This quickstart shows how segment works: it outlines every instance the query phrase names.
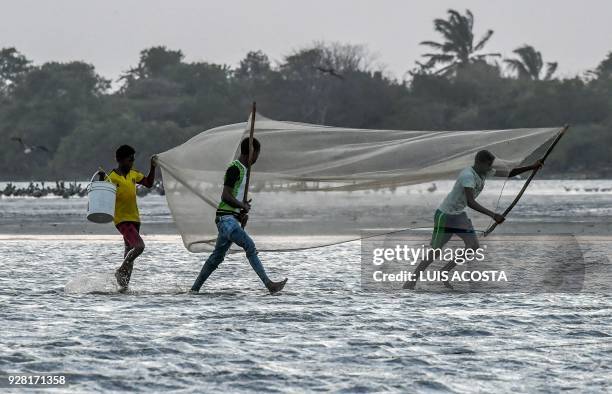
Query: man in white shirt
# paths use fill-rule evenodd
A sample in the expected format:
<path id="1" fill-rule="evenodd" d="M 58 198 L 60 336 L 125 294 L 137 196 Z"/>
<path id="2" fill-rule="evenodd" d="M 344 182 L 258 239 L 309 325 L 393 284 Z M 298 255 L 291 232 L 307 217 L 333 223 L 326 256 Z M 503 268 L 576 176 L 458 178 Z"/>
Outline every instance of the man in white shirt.
<path id="1" fill-rule="evenodd" d="M 431 243 L 431 249 L 440 249 L 449 241 L 454 233 L 464 241 L 466 249 L 475 250 L 479 248 L 479 243 L 471 221 L 465 211 L 466 206 L 490 217 L 499 224 L 506 220 L 503 216 L 488 209 L 479 204 L 476 199 L 483 190 L 486 178 L 491 176 L 504 177 L 513 177 L 524 172 L 540 168 L 543 164 L 539 160 L 530 166 L 518 167 L 510 171 L 492 168 L 495 157 L 492 153 L 486 150 L 481 150 L 476 154 L 474 165 L 461 171 L 451 191 L 436 210 L 434 217 L 434 228 Z M 433 256 L 429 253 L 427 258 L 421 261 L 414 272 L 411 280 L 405 282 L 403 289 L 414 289 L 421 273 L 433 262 Z M 441 271 L 449 271 L 456 267 L 456 263 L 451 261 L 444 266 Z M 445 286 L 453 288 L 448 282 L 444 282 Z"/>

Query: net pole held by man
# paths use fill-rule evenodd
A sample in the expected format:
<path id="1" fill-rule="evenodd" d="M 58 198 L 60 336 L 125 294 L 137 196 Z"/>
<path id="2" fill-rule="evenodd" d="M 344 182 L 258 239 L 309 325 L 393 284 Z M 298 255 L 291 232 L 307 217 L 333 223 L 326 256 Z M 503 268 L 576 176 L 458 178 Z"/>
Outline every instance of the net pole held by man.
<path id="1" fill-rule="evenodd" d="M 534 169 L 524 184 L 522 188 L 511 204 L 506 208 L 502 215 L 505 218 L 518 202 L 533 179 L 541 167 L 540 168 Z M 560 131 L 555 138 L 551 144 L 548 148 L 543 157 L 539 160 L 543 165 L 548 157 L 551 153 L 557 144 L 569 128 L 569 124 L 566 124 Z M 493 223 L 483 234 L 484 237 L 488 236 L 493 230 L 497 227 L 498 223 Z"/>
<path id="2" fill-rule="evenodd" d="M 247 169 L 244 194 L 243 201 L 245 204 L 249 204 L 248 195 L 249 188 L 250 182 L 251 169 L 253 156 L 253 142 L 255 125 L 256 107 L 256 102 L 253 102 L 252 106 L 249 139 L 249 149 Z M 243 211 L 241 214 L 241 222 L 242 228 L 246 228 L 245 227 L 248 220 L 248 212 Z"/>

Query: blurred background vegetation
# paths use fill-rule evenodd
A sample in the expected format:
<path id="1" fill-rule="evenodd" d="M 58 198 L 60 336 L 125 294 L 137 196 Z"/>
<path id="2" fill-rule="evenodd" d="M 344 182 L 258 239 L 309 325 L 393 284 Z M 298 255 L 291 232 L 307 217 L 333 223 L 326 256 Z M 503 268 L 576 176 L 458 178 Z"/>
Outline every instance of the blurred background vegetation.
<path id="1" fill-rule="evenodd" d="M 610 177 L 610 148 L 612 144 L 612 52 L 591 70 L 570 78 L 556 78 L 557 63 L 544 60 L 542 54 L 531 46 L 519 42 L 511 58 L 504 58 L 487 47 L 494 30 L 476 33 L 472 13 L 449 10 L 447 15 L 435 20 L 431 40 L 423 41 L 424 55 L 400 80 L 388 76 L 384 70 L 372 66 L 374 60 L 365 47 L 338 43 L 318 43 L 295 51 L 276 64 L 260 51 L 249 52 L 237 67 L 201 62 L 185 63 L 182 51 L 159 46 L 142 50 L 138 64 L 129 69 L 115 82 L 97 74 L 94 66 L 82 62 L 34 64 L 15 48 L 3 48 L 0 54 L 0 180 L 85 179 L 100 165 L 112 167 L 115 147 L 126 142 L 137 149 L 137 165 L 144 168 L 150 155 L 182 143 L 192 136 L 211 127 L 245 121 L 252 101 L 257 101 L 260 112 L 269 118 L 348 127 L 420 130 L 443 130 L 494 129 L 572 125 L 571 131 L 550 159 L 545 172 L 548 176 L 586 178 Z"/>

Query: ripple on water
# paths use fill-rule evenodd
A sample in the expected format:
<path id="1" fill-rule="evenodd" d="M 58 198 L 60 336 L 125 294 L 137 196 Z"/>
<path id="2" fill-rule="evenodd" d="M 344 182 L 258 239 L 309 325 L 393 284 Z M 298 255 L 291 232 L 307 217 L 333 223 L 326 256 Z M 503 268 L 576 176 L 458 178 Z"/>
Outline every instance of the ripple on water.
<path id="1" fill-rule="evenodd" d="M 202 256 L 190 255 L 175 241 L 147 241 L 148 249 L 138 261 L 132 289 L 128 294 L 63 291 L 70 280 L 81 277 L 108 278 L 122 246 L 111 248 L 108 243 L 26 240 L 0 245 L 0 254 L 11 258 L 0 260 L 0 272 L 11 272 L 0 279 L 0 369 L 18 372 L 66 372 L 76 391 L 279 391 L 325 391 L 348 392 L 398 391 L 421 392 L 487 392 L 576 390 L 585 387 L 595 392 L 612 383 L 609 362 L 612 345 L 536 348 L 570 342 L 608 340 L 612 318 L 612 297 L 605 295 L 502 295 L 437 293 L 375 294 L 360 290 L 359 248 L 349 244 L 326 248 L 324 253 L 277 254 L 266 262 L 266 267 L 272 276 L 290 276 L 286 293 L 271 298 L 248 266 L 239 261 L 223 263 L 198 295 L 186 294 L 202 263 Z M 92 264 L 82 259 L 86 255 L 107 263 Z M 41 269 L 40 257 L 44 251 L 45 266 L 54 269 Z"/>

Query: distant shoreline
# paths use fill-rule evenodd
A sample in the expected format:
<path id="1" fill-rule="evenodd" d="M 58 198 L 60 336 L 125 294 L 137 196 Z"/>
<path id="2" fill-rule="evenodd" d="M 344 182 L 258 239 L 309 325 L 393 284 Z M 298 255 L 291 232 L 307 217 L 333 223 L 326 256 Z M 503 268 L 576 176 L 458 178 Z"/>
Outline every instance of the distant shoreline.
<path id="1" fill-rule="evenodd" d="M 589 174 L 577 173 L 567 173 L 538 176 L 538 180 L 575 180 L 579 181 L 598 180 L 607 180 L 612 181 L 612 177 L 610 177 L 610 171 L 606 171 L 605 174 L 601 174 L 593 173 Z M 44 182 L 46 184 L 54 184 L 58 182 L 85 184 L 90 182 L 90 180 L 67 179 L 49 180 L 14 180 L 0 180 L 0 187 L 2 187 L 9 183 L 30 184 L 28 183 L 40 184 Z M 439 179 L 435 181 L 447 181 L 454 180 L 454 178 L 449 178 L 445 179 Z M 432 182 L 423 182 L 427 184 Z"/>

